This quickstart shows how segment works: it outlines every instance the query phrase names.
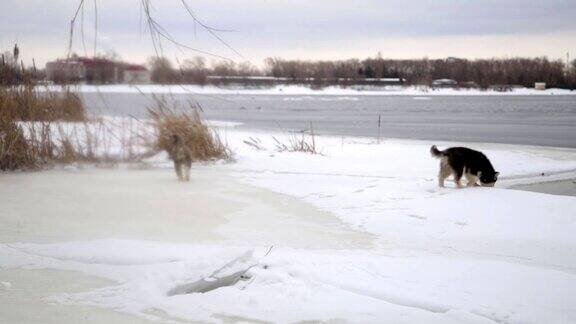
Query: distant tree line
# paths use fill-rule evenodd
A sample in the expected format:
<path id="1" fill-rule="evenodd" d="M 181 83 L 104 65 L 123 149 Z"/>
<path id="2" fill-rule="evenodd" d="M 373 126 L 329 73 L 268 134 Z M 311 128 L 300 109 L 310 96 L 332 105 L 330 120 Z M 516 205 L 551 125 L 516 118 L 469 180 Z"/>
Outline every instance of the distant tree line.
<path id="1" fill-rule="evenodd" d="M 475 84 L 479 87 L 486 88 L 496 85 L 519 85 L 527 87 L 533 87 L 535 82 L 546 82 L 548 87 L 571 88 L 576 88 L 576 59 L 569 68 L 560 60 L 551 61 L 544 57 L 540 58 L 482 59 L 477 60 L 457 59 L 459 58 L 400 60 L 377 58 L 367 58 L 361 61 L 356 59 L 337 61 L 311 61 L 285 60 L 277 58 L 270 58 L 266 60 L 266 73 L 275 77 L 286 77 L 296 80 L 305 78 L 338 79 L 346 79 L 355 80 L 363 78 L 398 78 L 405 79 L 407 84 L 421 85 L 430 85 L 435 79 L 452 79 L 463 84 Z"/>
<path id="2" fill-rule="evenodd" d="M 164 57 L 152 57 L 147 61 L 151 71 L 151 78 L 154 83 L 174 83 L 197 84 L 203 85 L 208 83 L 209 76 L 229 76 L 240 77 L 263 76 L 264 72 L 258 69 L 248 62 L 236 63 L 232 61 L 216 61 L 212 62 L 211 67 L 207 65 L 206 60 L 202 57 L 195 57 L 191 59 L 187 59 L 180 63 L 179 67 L 174 67 L 170 60 Z"/>
<path id="3" fill-rule="evenodd" d="M 355 59 L 332 61 L 287 60 L 279 58 L 267 58 L 263 69 L 259 69 L 248 63 L 236 63 L 229 61 L 217 61 L 208 66 L 203 58 L 199 57 L 184 61 L 176 69 L 168 59 L 154 57 L 149 60 L 153 81 L 160 83 L 185 83 L 206 84 L 208 76 L 223 76 L 236 77 L 234 82 L 242 82 L 241 77 L 262 76 L 281 78 L 285 81 L 298 83 L 303 82 L 323 84 L 354 84 L 364 79 L 383 78 L 399 78 L 412 85 L 429 85 L 436 79 L 452 79 L 464 86 L 476 86 L 482 88 L 497 86 L 516 86 L 533 87 L 535 82 L 546 82 L 547 87 L 576 89 L 576 59 L 568 66 L 560 60 L 550 60 L 545 57 L 531 58 L 484 59 L 472 60 L 455 58 L 439 59 L 417 59 L 407 60 L 385 59 L 378 57 L 361 60 Z M 249 83 L 249 79 L 243 81 Z"/>
<path id="4" fill-rule="evenodd" d="M 147 63 L 151 73 L 152 82 L 164 84 L 199 84 L 240 83 L 244 84 L 303 83 L 320 86 L 362 84 L 363 80 L 387 78 L 396 78 L 409 85 L 431 85 L 435 79 L 451 79 L 457 81 L 461 87 L 497 88 L 516 86 L 533 87 L 535 82 L 546 82 L 546 87 L 576 89 L 576 59 L 567 66 L 560 60 L 550 60 L 545 57 L 529 58 L 483 59 L 471 60 L 455 58 L 437 59 L 414 59 L 408 60 L 384 59 L 379 55 L 374 58 L 327 61 L 290 60 L 278 58 L 266 58 L 263 68 L 257 68 L 248 62 L 214 61 L 208 64 L 203 57 L 196 57 L 173 63 L 165 57 L 151 57 Z M 33 67 L 26 68 L 18 59 L 19 51 L 16 46 L 13 51 L 3 53 L 0 62 L 0 85 L 9 85 L 22 83 L 26 79 L 40 79 L 44 77 L 44 72 Z M 92 67 L 86 74 L 86 82 L 99 83 L 117 83 L 113 67 L 119 64 L 116 58 L 93 58 Z M 97 82 L 96 77 L 108 76 L 108 80 Z M 93 70 L 103 72 L 97 75 L 87 73 Z"/>

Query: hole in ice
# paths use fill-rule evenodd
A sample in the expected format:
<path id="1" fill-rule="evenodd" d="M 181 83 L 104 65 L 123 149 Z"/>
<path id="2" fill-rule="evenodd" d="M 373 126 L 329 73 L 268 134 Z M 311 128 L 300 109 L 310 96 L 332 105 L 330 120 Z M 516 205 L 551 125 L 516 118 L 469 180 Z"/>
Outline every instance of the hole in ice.
<path id="1" fill-rule="evenodd" d="M 240 281 L 248 280 L 252 277 L 246 273 L 249 269 L 245 269 L 234 273 L 230 275 L 217 278 L 210 277 L 204 278 L 194 282 L 180 285 L 175 287 L 167 292 L 168 296 L 197 293 L 204 293 L 215 290 L 219 288 L 224 287 L 233 286 Z"/>
<path id="2" fill-rule="evenodd" d="M 167 292 L 168 297 L 169 296 L 198 293 L 204 293 L 215 290 L 222 287 L 235 286 L 238 282 L 250 280 L 252 275 L 248 274 L 249 270 L 259 264 L 253 260 L 253 251 L 249 251 L 241 256 L 229 262 L 219 269 L 215 271 L 210 275 L 194 282 L 178 285 Z"/>

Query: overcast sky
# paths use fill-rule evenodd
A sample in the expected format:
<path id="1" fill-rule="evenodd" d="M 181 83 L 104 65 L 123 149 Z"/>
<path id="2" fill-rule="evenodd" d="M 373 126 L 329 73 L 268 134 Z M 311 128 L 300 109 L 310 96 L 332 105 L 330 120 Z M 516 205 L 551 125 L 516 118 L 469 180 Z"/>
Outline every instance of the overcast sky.
<path id="1" fill-rule="evenodd" d="M 470 58 L 528 56 L 545 56 L 564 59 L 568 51 L 576 58 L 576 0 L 395 0 L 391 1 L 347 0 L 186 0 L 199 18 L 212 27 L 234 31 L 218 33 L 242 55 L 236 54 L 199 27 L 187 16 L 180 0 L 152 0 L 155 15 L 159 23 L 178 40 L 193 47 L 239 61 L 247 60 L 260 66 L 265 57 L 312 59 L 329 59 L 364 58 L 380 52 L 386 58 L 435 58 L 452 56 Z M 27 63 L 34 57 L 39 65 L 43 65 L 46 61 L 66 54 L 70 21 L 80 0 L 0 0 L 0 49 L 9 50 L 15 41 L 20 45 L 23 57 Z M 96 0 L 98 5 L 97 53 L 115 53 L 125 60 L 141 63 L 154 54 L 154 49 L 141 19 L 140 0 Z M 81 31 L 79 18 L 74 45 L 74 52 L 92 54 L 94 49 L 95 21 L 93 0 L 87 0 L 84 15 L 85 50 L 80 36 Z M 177 48 L 165 43 L 164 54 L 174 61 L 198 55 L 193 51 Z"/>

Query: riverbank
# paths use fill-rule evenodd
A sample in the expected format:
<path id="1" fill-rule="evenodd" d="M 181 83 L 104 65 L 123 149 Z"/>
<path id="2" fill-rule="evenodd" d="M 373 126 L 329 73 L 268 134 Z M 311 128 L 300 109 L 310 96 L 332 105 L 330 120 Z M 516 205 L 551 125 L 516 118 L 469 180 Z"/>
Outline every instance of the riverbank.
<path id="1" fill-rule="evenodd" d="M 228 95 L 296 95 L 300 96 L 315 95 L 343 96 L 347 95 L 360 96 L 358 95 L 373 96 L 472 96 L 523 96 L 527 95 L 538 96 L 563 95 L 576 95 L 576 91 L 564 89 L 554 89 L 538 90 L 530 88 L 513 88 L 508 91 L 485 90 L 475 89 L 433 88 L 425 86 L 348 86 L 344 87 L 336 86 L 329 86 L 321 88 L 313 88 L 303 85 L 279 85 L 268 87 L 262 87 L 231 85 L 224 86 L 174 85 L 144 84 L 140 85 L 118 84 L 116 85 L 81 85 L 71 86 L 74 90 L 84 93 L 113 93 L 178 94 L 200 94 L 209 95 L 213 94 Z M 47 89 L 57 91 L 62 88 L 58 86 L 49 86 L 38 90 Z"/>

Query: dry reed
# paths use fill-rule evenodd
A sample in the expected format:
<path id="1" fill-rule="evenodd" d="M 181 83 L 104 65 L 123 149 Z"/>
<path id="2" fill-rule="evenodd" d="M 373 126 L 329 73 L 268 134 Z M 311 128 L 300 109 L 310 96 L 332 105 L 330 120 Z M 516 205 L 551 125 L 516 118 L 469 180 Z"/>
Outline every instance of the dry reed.
<path id="1" fill-rule="evenodd" d="M 37 169 L 59 163 L 68 163 L 85 162 L 108 165 L 123 162 L 140 162 L 162 150 L 172 151 L 172 136 L 178 134 L 190 148 L 196 161 L 206 161 L 231 158 L 231 154 L 226 144 L 221 141 L 217 132 L 207 125 L 196 110 L 181 112 L 161 101 L 155 108 L 149 110 L 152 121 L 141 121 L 134 118 L 112 118 L 88 119 L 81 100 L 78 96 L 70 92 L 58 93 L 46 92 L 38 93 L 30 87 L 12 88 L 0 88 L 0 170 Z"/>
<path id="2" fill-rule="evenodd" d="M 156 131 L 156 141 L 154 145 L 156 150 L 164 150 L 170 153 L 174 151 L 173 142 L 173 135 L 179 135 L 185 145 L 187 145 L 191 151 L 195 161 L 208 161 L 231 158 L 231 153 L 228 147 L 220 138 L 219 134 L 203 121 L 197 109 L 192 106 L 190 110 L 184 111 L 179 111 L 174 107 L 169 107 L 164 100 L 158 99 L 155 107 L 149 109 L 149 114 L 154 123 Z"/>
<path id="3" fill-rule="evenodd" d="M 32 85 L 25 85 L 17 87 L 0 87 L 0 112 L 2 116 L 7 117 L 15 121 L 84 121 L 87 117 L 82 101 L 77 94 L 73 93 L 70 89 L 65 88 L 60 92 L 54 92 L 46 90 L 41 92 Z"/>
<path id="4" fill-rule="evenodd" d="M 313 154 L 320 154 L 317 150 L 315 136 L 313 127 L 311 122 L 309 132 L 304 131 L 300 134 L 294 134 L 289 135 L 287 144 L 279 140 L 275 137 L 273 137 L 276 147 L 277 151 L 282 152 L 301 152 Z"/>
<path id="5" fill-rule="evenodd" d="M 95 163 L 106 162 L 139 161 L 151 153 L 138 144 L 146 141 L 141 138 L 151 137 L 150 126 L 133 119 L 122 119 L 121 124 L 111 120 L 89 120 L 81 100 L 77 95 L 67 90 L 60 93 L 38 92 L 30 86 L 0 88 L 0 170 L 36 169 L 57 163 L 91 162 Z"/>

